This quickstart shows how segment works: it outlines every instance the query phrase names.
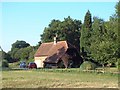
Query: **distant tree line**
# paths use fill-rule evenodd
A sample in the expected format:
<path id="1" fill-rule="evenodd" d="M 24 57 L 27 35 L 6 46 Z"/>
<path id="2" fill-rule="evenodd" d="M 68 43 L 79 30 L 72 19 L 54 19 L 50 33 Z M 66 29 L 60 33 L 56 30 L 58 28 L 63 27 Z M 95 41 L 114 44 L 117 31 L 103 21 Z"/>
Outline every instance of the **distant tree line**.
<path id="1" fill-rule="evenodd" d="M 33 59 L 34 57 L 34 55 L 40 44 L 46 42 L 51 42 L 53 41 L 53 37 L 57 34 L 58 40 L 65 40 L 70 43 L 76 47 L 82 57 L 83 57 L 84 61 L 88 61 L 91 60 L 100 64 L 104 67 L 106 65 L 114 65 L 118 64 L 118 61 L 120 61 L 120 41 L 119 37 L 120 29 L 119 31 L 120 25 L 120 2 L 118 2 L 115 7 L 115 13 L 111 16 L 110 16 L 108 21 L 104 21 L 104 20 L 100 18 L 95 16 L 92 19 L 92 15 L 89 10 L 87 11 L 85 16 L 84 19 L 84 23 L 81 22 L 81 20 L 73 19 L 69 16 L 62 21 L 53 19 L 48 26 L 44 28 L 43 34 L 41 36 L 41 40 L 38 45 L 34 46 L 30 46 L 30 44 L 25 42 L 26 41 L 16 41 L 16 42 L 12 44 L 12 46 L 11 50 L 7 53 L 3 51 L 0 51 L 4 54 L 2 54 L 3 58 L 9 62 L 13 62 L 16 61 Z"/>
<path id="2" fill-rule="evenodd" d="M 30 46 L 30 44 L 25 42 L 25 41 L 20 40 L 22 41 L 17 40 L 16 42 L 12 44 L 12 47 L 10 51 L 6 53 L 5 51 L 1 50 L 0 52 L 2 63 L 6 63 L 6 62 L 10 63 L 20 61 L 26 61 L 30 60 L 33 61 L 34 57 L 34 55 L 36 51 L 41 43 L 40 41 L 39 44 L 35 46 Z"/>

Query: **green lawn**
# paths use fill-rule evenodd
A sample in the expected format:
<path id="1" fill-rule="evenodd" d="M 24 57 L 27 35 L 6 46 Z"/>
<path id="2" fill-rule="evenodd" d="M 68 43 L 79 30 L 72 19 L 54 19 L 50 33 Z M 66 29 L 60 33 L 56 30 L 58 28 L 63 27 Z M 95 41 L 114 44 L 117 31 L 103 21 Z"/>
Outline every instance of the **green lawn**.
<path id="1" fill-rule="evenodd" d="M 68 70 L 62 69 L 39 69 L 35 70 L 12 70 L 2 71 L 2 84 L 3 88 L 45 88 L 43 87 L 48 88 L 118 88 L 118 75 L 116 74 L 104 73 L 87 72 L 79 71 L 79 69 L 66 69 Z"/>

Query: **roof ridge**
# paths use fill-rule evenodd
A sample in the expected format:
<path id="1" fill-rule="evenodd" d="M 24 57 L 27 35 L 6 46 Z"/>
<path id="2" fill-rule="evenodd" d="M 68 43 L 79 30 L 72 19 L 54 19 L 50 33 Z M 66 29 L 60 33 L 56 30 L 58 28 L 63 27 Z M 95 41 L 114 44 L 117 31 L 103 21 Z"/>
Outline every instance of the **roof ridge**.
<path id="1" fill-rule="evenodd" d="M 55 42 L 46 42 L 44 43 L 41 44 L 48 44 L 53 43 Z M 57 41 L 57 43 L 63 42 L 67 42 L 64 40 L 62 41 Z"/>
<path id="2" fill-rule="evenodd" d="M 44 44 L 50 44 L 54 42 L 47 42 L 45 43 L 41 43 Z"/>

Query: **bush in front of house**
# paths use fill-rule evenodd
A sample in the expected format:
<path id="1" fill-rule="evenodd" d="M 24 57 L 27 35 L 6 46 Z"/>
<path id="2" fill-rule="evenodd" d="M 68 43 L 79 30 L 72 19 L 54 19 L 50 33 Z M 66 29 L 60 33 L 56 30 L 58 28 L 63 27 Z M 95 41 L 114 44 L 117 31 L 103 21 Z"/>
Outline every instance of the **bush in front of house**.
<path id="1" fill-rule="evenodd" d="M 9 67 L 8 61 L 6 60 L 2 60 L 2 67 Z"/>
<path id="2" fill-rule="evenodd" d="M 93 63 L 89 61 L 85 61 L 81 64 L 80 69 L 83 70 L 93 70 L 97 67 L 96 64 Z"/>

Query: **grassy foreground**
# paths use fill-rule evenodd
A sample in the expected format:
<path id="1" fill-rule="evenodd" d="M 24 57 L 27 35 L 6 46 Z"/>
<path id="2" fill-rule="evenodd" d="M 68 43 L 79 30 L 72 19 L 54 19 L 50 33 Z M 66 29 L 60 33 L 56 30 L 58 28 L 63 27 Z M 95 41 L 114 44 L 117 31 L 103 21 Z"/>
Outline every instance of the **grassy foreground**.
<path id="1" fill-rule="evenodd" d="M 57 70 L 49 69 L 51 70 L 43 69 L 45 70 L 38 69 L 36 70 L 12 70 L 2 71 L 2 84 L 3 88 L 118 88 L 118 75 L 116 74 L 110 74 L 96 73 L 84 72 L 72 70 L 73 71 L 67 70 Z"/>

